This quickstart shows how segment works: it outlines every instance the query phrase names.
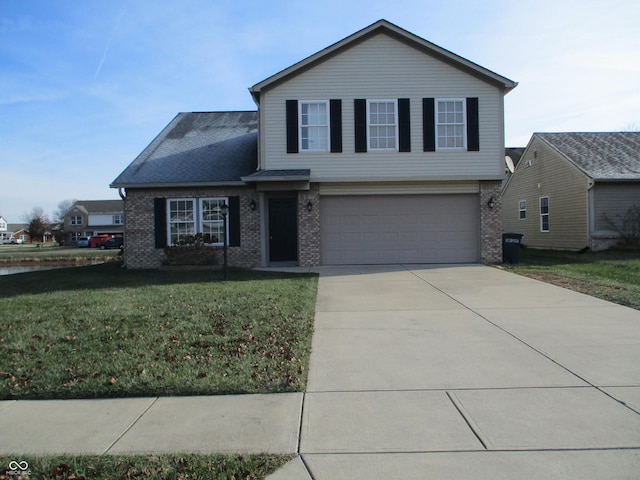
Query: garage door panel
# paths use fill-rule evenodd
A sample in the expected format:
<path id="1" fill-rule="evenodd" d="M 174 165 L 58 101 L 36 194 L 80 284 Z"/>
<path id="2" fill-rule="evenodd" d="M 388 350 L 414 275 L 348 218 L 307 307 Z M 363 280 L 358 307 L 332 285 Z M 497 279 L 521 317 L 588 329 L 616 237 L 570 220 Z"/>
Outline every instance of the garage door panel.
<path id="1" fill-rule="evenodd" d="M 458 263 L 477 262 L 479 258 L 479 211 L 477 195 L 401 195 L 395 196 L 327 196 L 321 198 L 322 264 L 429 263 Z"/>

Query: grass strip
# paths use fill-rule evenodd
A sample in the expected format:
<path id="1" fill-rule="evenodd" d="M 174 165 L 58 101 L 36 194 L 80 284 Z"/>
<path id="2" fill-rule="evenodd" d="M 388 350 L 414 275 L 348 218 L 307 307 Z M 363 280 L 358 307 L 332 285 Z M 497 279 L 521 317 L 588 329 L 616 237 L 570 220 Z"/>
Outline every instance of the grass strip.
<path id="1" fill-rule="evenodd" d="M 215 480 L 229 479 L 244 480 L 262 480 L 293 458 L 289 456 L 273 455 L 170 454 L 162 455 L 103 456 L 21 456 L 17 461 L 14 457 L 0 456 L 0 479 L 28 478 L 46 480 L 134 479 L 165 480 L 177 479 L 186 480 L 210 479 Z M 28 470 L 24 472 L 10 469 L 9 464 L 14 466 L 18 463 L 25 467 L 24 461 L 28 463 Z"/>
<path id="2" fill-rule="evenodd" d="M 0 323 L 0 399 L 48 399 L 267 393 L 301 391 L 305 389 L 311 345 L 317 283 L 317 275 L 230 270 L 229 281 L 224 282 L 220 271 L 132 271 L 123 269 L 116 263 L 36 272 L 0 277 L 0 309 L 3 313 Z"/>
<path id="3" fill-rule="evenodd" d="M 521 251 L 520 264 L 505 266 L 511 271 L 606 300 L 640 310 L 640 252 L 635 251 L 615 250 L 600 252 L 588 252 L 581 254 L 563 251 L 542 250 L 526 248 Z"/>

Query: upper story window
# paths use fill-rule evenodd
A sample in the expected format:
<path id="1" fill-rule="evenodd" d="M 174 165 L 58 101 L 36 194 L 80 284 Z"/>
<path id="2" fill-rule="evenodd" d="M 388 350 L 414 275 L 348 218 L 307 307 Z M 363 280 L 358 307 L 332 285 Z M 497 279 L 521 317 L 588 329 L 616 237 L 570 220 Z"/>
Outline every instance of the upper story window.
<path id="1" fill-rule="evenodd" d="M 197 201 L 193 199 L 169 199 L 167 208 L 168 222 L 167 236 L 170 245 L 179 245 L 190 241 L 190 237 L 201 234 L 204 242 L 212 245 L 222 245 L 224 241 L 224 220 L 220 212 L 220 206 L 224 203 L 228 204 L 228 198 L 204 198 Z"/>
<path id="2" fill-rule="evenodd" d="M 520 201 L 519 202 L 519 219 L 526 219 L 526 200 L 522 200 Z"/>
<path id="3" fill-rule="evenodd" d="M 452 149 L 466 149 L 466 124 L 465 99 L 436 99 L 436 130 L 437 150 Z"/>
<path id="4" fill-rule="evenodd" d="M 117 214 L 113 216 L 113 224 L 116 225 L 120 225 L 124 224 L 124 215 L 120 214 Z"/>
<path id="5" fill-rule="evenodd" d="M 546 232 L 550 231 L 549 216 L 549 197 L 540 197 L 540 224 L 541 232 Z"/>
<path id="6" fill-rule="evenodd" d="M 70 224 L 73 225 L 82 225 L 82 217 L 80 216 L 71 216 L 70 219 Z"/>
<path id="7" fill-rule="evenodd" d="M 368 110 L 367 114 L 368 120 L 368 131 L 369 149 L 374 150 L 395 150 L 397 147 L 398 124 L 397 119 L 397 100 L 369 100 L 367 104 Z"/>
<path id="8" fill-rule="evenodd" d="M 328 101 L 300 101 L 299 107 L 300 120 L 299 118 L 300 132 L 300 151 L 329 151 L 329 114 Z"/>

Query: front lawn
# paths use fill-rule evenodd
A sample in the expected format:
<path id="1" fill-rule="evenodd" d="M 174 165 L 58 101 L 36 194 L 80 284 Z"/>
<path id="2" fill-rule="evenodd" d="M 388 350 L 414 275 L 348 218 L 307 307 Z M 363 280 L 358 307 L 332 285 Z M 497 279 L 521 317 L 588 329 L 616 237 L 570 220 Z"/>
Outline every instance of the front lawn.
<path id="1" fill-rule="evenodd" d="M 516 273 L 531 277 L 613 302 L 640 310 L 640 252 L 634 251 L 613 250 L 601 252 L 588 252 L 581 254 L 563 251 L 540 250 L 529 248 L 521 250 L 520 264 L 504 266 Z"/>
<path id="2" fill-rule="evenodd" d="M 109 455 L 95 456 L 20 456 L 18 460 L 11 457 L 0 457 L 0 478 L 26 478 L 54 480 L 135 479 L 155 480 L 176 479 L 205 479 L 218 480 L 227 479 L 260 480 L 271 474 L 290 460 L 291 456 L 265 455 L 227 455 L 163 454 L 159 455 L 113 456 Z M 11 470 L 8 465 L 28 467 L 24 476 L 20 476 L 22 470 Z"/>
<path id="3" fill-rule="evenodd" d="M 317 275 L 308 275 L 230 270 L 229 281 L 224 282 L 220 271 L 132 271 L 124 269 L 116 262 L 100 265 L 0 276 L 0 399 L 36 398 L 40 399 L 260 393 L 304 391 L 306 383 L 315 305 Z"/>
<path id="4" fill-rule="evenodd" d="M 51 262 L 78 263 L 97 263 L 107 261 L 116 260 L 121 254 L 119 249 L 103 250 L 92 248 L 62 247 L 52 243 L 45 244 L 29 243 L 31 244 L 9 245 L 0 245 L 0 265 L 5 264 L 9 265 L 20 264 L 34 264 Z"/>

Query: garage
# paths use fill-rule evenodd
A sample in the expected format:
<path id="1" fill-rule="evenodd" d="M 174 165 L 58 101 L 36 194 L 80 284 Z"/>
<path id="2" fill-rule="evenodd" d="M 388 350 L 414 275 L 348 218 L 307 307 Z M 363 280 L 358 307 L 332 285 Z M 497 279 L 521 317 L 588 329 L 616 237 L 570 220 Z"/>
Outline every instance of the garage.
<path id="1" fill-rule="evenodd" d="M 477 194 L 385 195 L 321 196 L 321 256 L 323 265 L 354 264 L 433 263 L 473 263 L 479 261 L 479 203 Z"/>

